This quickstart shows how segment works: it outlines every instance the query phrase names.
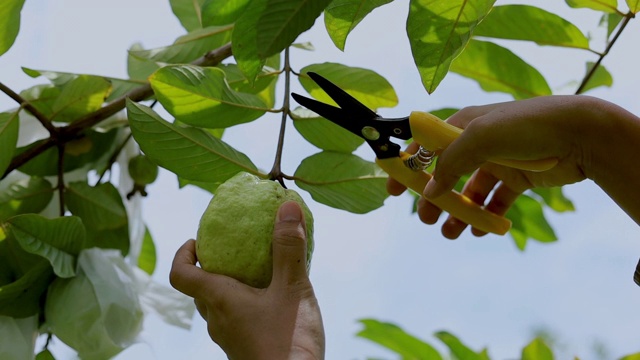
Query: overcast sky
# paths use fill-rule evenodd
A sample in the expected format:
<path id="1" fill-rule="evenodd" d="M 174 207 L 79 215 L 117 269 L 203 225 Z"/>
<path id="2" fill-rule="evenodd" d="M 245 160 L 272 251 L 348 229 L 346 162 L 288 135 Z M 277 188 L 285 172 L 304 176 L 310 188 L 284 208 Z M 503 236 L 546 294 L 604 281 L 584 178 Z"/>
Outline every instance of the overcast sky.
<path id="1" fill-rule="evenodd" d="M 361 328 L 356 319 L 373 318 L 393 322 L 442 349 L 432 334 L 442 328 L 454 333 L 475 350 L 487 346 L 494 359 L 516 358 L 537 328 L 557 334 L 560 358 L 576 355 L 583 359 L 597 359 L 594 347 L 603 348 L 609 359 L 640 350 L 640 290 L 631 279 L 640 254 L 639 227 L 592 183 L 588 181 L 565 188 L 577 208 L 576 213 L 547 215 L 560 240 L 552 244 L 530 243 L 525 252 L 518 251 L 509 237 L 487 236 L 478 240 L 467 233 L 457 241 L 444 240 L 437 226 L 426 226 L 410 213 L 411 200 L 408 195 L 386 200 L 385 207 L 364 215 L 355 215 L 313 202 L 306 192 L 301 192 L 316 217 L 316 243 L 311 276 L 324 315 L 328 359 L 392 358 L 391 353 L 354 335 Z M 172 14 L 167 0 L 113 0 L 108 2 L 80 0 L 27 0 L 22 13 L 22 27 L 14 47 L 0 59 L 0 81 L 18 91 L 46 80 L 26 77 L 19 67 L 126 77 L 126 49 L 136 41 L 148 48 L 166 45 L 185 32 Z M 292 50 L 292 65 L 297 69 L 311 63 L 331 61 L 372 69 L 388 79 L 395 88 L 401 103 L 394 109 L 382 109 L 381 114 L 393 117 L 406 116 L 410 111 L 475 105 L 511 99 L 506 95 L 485 93 L 473 82 L 451 73 L 431 97 L 425 93 L 413 63 L 404 30 L 408 1 L 398 0 L 369 15 L 348 38 L 344 54 L 336 49 L 329 40 L 321 20 L 298 41 L 311 41 L 316 51 Z M 168 286 L 169 266 L 176 248 L 189 238 L 195 237 L 198 221 L 211 196 L 197 189 L 178 190 L 175 176 L 164 170 L 158 182 L 149 188 L 150 197 L 145 202 L 144 217 L 154 237 L 158 251 L 158 267 L 153 279 Z M 171 327 L 154 317 L 148 317 L 139 343 L 121 353 L 116 359 L 223 359 L 227 358 L 208 337 L 204 322 L 196 316 L 191 332 Z M 640 114 L 637 70 L 639 21 L 634 19 L 604 63 L 614 78 L 614 86 L 589 92 Z M 517 53 L 541 70 L 556 93 L 571 92 L 567 84 L 584 76 L 584 62 L 597 60 L 590 52 L 507 42 Z M 276 117 L 267 116 L 254 122 L 229 129 L 224 139 L 251 157 L 262 170 L 271 168 L 279 122 Z M 562 14 L 593 36 L 592 48 L 602 50 L 602 37 L 596 28 L 599 16 L 590 10 L 571 10 L 561 1 L 529 1 Z M 302 140 L 289 126 L 285 147 L 284 171 L 291 175 L 301 160 L 319 151 Z M 58 359 L 73 358 L 73 353 L 61 346 L 53 347 Z M 0 96 L 2 110 L 16 106 L 6 96 Z M 375 155 L 364 146 L 357 153 L 370 161 Z"/>

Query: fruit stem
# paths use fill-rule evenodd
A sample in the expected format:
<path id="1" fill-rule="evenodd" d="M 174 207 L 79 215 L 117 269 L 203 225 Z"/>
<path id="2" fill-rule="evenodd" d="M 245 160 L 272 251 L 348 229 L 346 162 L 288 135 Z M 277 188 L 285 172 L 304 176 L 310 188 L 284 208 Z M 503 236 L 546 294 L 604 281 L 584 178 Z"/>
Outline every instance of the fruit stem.
<path id="1" fill-rule="evenodd" d="M 285 75 L 285 84 L 281 123 L 277 147 L 274 163 L 271 170 L 268 175 L 270 180 L 276 180 L 285 188 L 281 166 L 285 132 L 286 126 L 290 108 L 290 86 L 291 72 L 292 70 L 290 66 L 289 55 L 289 48 L 286 47 L 284 57 L 284 67 L 283 71 Z"/>

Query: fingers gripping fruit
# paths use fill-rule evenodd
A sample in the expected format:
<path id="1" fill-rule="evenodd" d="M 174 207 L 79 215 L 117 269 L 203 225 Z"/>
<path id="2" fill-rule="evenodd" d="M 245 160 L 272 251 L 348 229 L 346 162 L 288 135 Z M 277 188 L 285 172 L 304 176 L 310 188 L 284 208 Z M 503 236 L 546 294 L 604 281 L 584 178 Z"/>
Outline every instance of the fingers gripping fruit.
<path id="1" fill-rule="evenodd" d="M 300 196 L 294 190 L 284 189 L 277 181 L 263 180 L 249 173 L 240 172 L 218 187 L 200 221 L 196 241 L 196 253 L 201 266 L 206 271 L 230 276 L 248 285 L 259 288 L 265 288 L 270 285 L 272 273 L 272 242 L 274 226 L 278 209 L 282 203 L 292 200 L 300 204 L 305 217 L 307 241 L 307 270 L 309 270 L 313 245 L 313 216 Z"/>

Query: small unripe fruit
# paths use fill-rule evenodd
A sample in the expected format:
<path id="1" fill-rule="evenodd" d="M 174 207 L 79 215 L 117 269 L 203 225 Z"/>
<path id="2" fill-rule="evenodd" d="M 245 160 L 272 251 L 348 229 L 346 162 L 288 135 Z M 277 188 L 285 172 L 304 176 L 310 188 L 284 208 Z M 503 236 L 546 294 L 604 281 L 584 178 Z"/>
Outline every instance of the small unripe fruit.
<path id="1" fill-rule="evenodd" d="M 135 184 L 140 185 L 147 185 L 153 183 L 156 179 L 158 175 L 158 166 L 154 163 L 147 157 L 144 155 L 140 154 L 129 159 L 128 168 L 129 173 Z"/>

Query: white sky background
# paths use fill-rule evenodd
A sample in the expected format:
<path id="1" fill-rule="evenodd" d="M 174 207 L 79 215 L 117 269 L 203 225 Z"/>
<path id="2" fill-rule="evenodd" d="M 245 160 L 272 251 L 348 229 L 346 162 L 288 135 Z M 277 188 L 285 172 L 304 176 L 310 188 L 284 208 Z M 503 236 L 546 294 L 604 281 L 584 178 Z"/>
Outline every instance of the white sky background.
<path id="1" fill-rule="evenodd" d="M 362 359 L 372 356 L 391 358 L 390 353 L 354 334 L 361 328 L 356 319 L 373 318 L 393 322 L 442 349 L 432 333 L 445 328 L 475 350 L 487 346 L 494 359 L 518 358 L 520 349 L 531 340 L 534 328 L 545 328 L 557 335 L 559 359 L 575 355 L 585 359 L 597 359 L 594 345 L 602 344 L 609 359 L 640 350 L 640 291 L 631 278 L 640 253 L 639 231 L 636 224 L 590 181 L 566 187 L 566 194 L 574 201 L 578 212 L 566 214 L 547 213 L 561 241 L 551 244 L 530 243 L 525 252 L 519 252 L 509 237 L 487 236 L 478 240 L 467 233 L 456 242 L 442 238 L 439 227 L 423 225 L 410 211 L 411 197 L 388 198 L 384 207 L 365 215 L 356 215 L 315 203 L 305 192 L 301 192 L 316 217 L 316 246 L 311 276 L 323 312 L 327 342 L 327 359 Z M 15 46 L 0 58 L 0 81 L 18 91 L 47 80 L 33 79 L 22 73 L 19 67 L 126 77 L 126 49 L 136 41 L 148 48 L 167 45 L 185 32 L 172 14 L 167 0 L 112 0 L 108 2 L 80 0 L 27 0 L 22 13 L 22 27 Z M 328 61 L 372 69 L 391 81 L 401 101 L 395 109 L 382 109 L 380 113 L 391 117 L 404 116 L 411 111 L 482 104 L 511 99 L 505 95 L 483 93 L 475 83 L 451 73 L 432 96 L 425 94 L 413 62 L 404 30 L 408 1 L 398 0 L 371 13 L 349 37 L 344 54 L 336 49 L 329 39 L 320 18 L 313 29 L 297 40 L 313 42 L 317 51 L 292 50 L 292 65 L 297 69 L 308 64 Z M 198 221 L 211 196 L 197 189 L 178 190 L 175 176 L 165 171 L 150 189 L 143 213 L 157 244 L 159 265 L 153 278 L 167 286 L 171 259 L 178 246 L 195 235 Z M 173 328 L 152 317 L 146 320 L 141 342 L 124 351 L 116 359 L 223 359 L 227 358 L 209 338 L 203 321 L 196 315 L 192 331 Z M 614 87 L 589 92 L 640 114 L 637 73 L 639 20 L 633 20 L 603 64 L 614 76 Z M 596 56 L 588 52 L 508 42 L 508 46 L 543 72 L 553 89 L 561 94 L 572 91 L 564 85 L 583 76 L 585 60 L 596 61 Z M 229 129 L 224 140 L 248 155 L 265 172 L 271 167 L 279 123 L 279 114 Z M 596 30 L 598 15 L 591 11 L 569 9 L 563 1 L 529 1 L 565 16 L 585 31 L 594 30 L 592 48 L 602 49 L 602 36 Z M 291 174 L 302 159 L 319 151 L 307 143 L 289 125 L 285 146 L 284 172 Z M 60 345 L 52 348 L 58 359 L 74 358 L 74 354 Z M 0 110 L 16 106 L 6 96 L 0 96 Z M 357 153 L 370 161 L 375 155 L 364 146 Z M 296 81 L 294 91 L 301 91 Z"/>

